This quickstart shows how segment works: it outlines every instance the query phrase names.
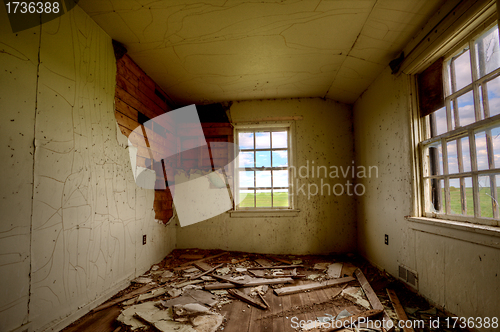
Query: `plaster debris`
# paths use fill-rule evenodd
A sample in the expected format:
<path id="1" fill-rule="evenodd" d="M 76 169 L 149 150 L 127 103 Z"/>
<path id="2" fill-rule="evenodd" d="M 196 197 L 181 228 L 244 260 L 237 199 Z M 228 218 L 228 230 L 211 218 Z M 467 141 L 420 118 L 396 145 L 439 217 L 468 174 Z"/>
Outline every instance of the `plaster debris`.
<path id="1" fill-rule="evenodd" d="M 323 262 L 325 263 L 316 263 L 313 268 L 314 269 L 320 270 L 324 270 L 328 268 L 327 267 L 331 264 L 327 262 Z"/>
<path id="2" fill-rule="evenodd" d="M 139 295 L 138 299 L 137 300 L 138 302 L 153 298 L 157 297 L 166 293 L 166 288 L 158 288 L 148 293 Z"/>
<path id="3" fill-rule="evenodd" d="M 335 263 L 328 265 L 328 268 L 327 273 L 330 278 L 340 278 L 342 275 L 342 268 L 343 264 L 341 263 Z"/>
<path id="4" fill-rule="evenodd" d="M 239 272 L 246 272 L 247 270 L 247 268 L 241 268 L 240 267 L 236 268 L 236 271 Z"/>
<path id="5" fill-rule="evenodd" d="M 209 312 L 209 308 L 201 304 L 197 303 L 187 303 L 189 304 L 180 305 L 176 305 L 172 307 L 173 312 L 176 317 L 190 316 L 194 316 L 202 314 Z"/>
<path id="6" fill-rule="evenodd" d="M 189 268 L 184 270 L 184 273 L 198 273 L 201 271 L 197 268 L 195 267 L 191 267 Z"/>
<path id="7" fill-rule="evenodd" d="M 169 296 L 174 298 L 180 296 L 182 294 L 182 290 L 178 289 L 170 289 L 172 290 L 168 290 L 168 292 L 167 292 Z"/>
<path id="8" fill-rule="evenodd" d="M 131 281 L 133 283 L 138 283 L 145 284 L 153 282 L 153 279 L 148 277 L 139 277 Z"/>
<path id="9" fill-rule="evenodd" d="M 161 278 L 172 278 L 174 275 L 175 274 L 171 271 L 166 271 L 162 273 Z"/>
<path id="10" fill-rule="evenodd" d="M 151 269 L 153 271 L 157 271 L 160 267 L 158 265 L 154 265 Z"/>
<path id="11" fill-rule="evenodd" d="M 146 302 L 146 303 L 135 305 L 123 310 L 119 316 L 118 316 L 117 320 L 122 323 L 129 326 L 132 330 L 136 330 L 136 329 L 145 327 L 146 325 L 141 321 L 135 317 L 139 313 L 145 313 L 149 315 L 153 315 L 161 310 L 155 305 L 159 302 Z M 164 319 L 172 319 L 171 313 L 167 310 L 163 310 L 162 312 Z"/>
<path id="12" fill-rule="evenodd" d="M 181 282 L 177 284 L 172 285 L 174 286 L 172 287 L 181 288 L 182 288 L 186 286 L 196 284 L 201 283 L 204 281 L 202 280 L 194 280 L 192 281 Z"/>
<path id="13" fill-rule="evenodd" d="M 223 267 L 225 268 L 221 268 L 216 270 L 217 274 L 222 275 L 226 275 L 230 272 L 230 268 L 228 267 Z"/>
<path id="14" fill-rule="evenodd" d="M 292 264 L 295 265 L 303 264 L 301 263 L 304 262 L 300 259 L 295 259 L 297 260 L 292 260 Z"/>
<path id="15" fill-rule="evenodd" d="M 342 296 L 347 299 L 367 309 L 371 309 L 370 303 L 368 301 L 365 297 L 363 291 L 360 287 L 348 287 L 342 291 Z"/>
<path id="16" fill-rule="evenodd" d="M 307 279 L 310 280 L 315 280 L 321 277 L 321 275 L 317 274 L 311 274 L 307 276 Z"/>
<path id="17" fill-rule="evenodd" d="M 198 332 L 215 332 L 223 322 L 223 316 L 219 314 L 214 314 L 210 315 L 205 315 L 194 317 L 191 321 L 192 325 L 193 323 L 194 329 Z"/>

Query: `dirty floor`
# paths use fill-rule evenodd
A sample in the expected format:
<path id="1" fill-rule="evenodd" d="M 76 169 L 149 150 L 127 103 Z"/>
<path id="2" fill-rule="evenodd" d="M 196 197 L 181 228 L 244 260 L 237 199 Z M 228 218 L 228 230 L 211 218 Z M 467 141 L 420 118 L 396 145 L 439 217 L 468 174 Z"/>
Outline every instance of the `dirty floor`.
<path id="1" fill-rule="evenodd" d="M 101 332 L 151 331 L 204 332 L 227 331 L 231 332 L 290 331 L 328 331 L 337 319 L 341 322 L 355 319 L 366 320 L 365 316 L 374 313 L 371 325 L 360 324 L 337 331 L 383 331 L 380 327 L 382 321 L 387 325 L 390 321 L 397 325 L 399 315 L 406 315 L 406 324 L 413 323 L 414 331 L 466 331 L 459 329 L 447 329 L 444 325 L 446 314 L 430 305 L 407 286 L 373 267 L 362 259 L 354 255 L 336 256 L 312 256 L 266 255 L 249 253 L 191 249 L 187 250 L 175 250 L 161 262 L 133 281 L 129 287 L 63 330 L 65 332 L 88 331 Z M 404 331 L 397 326 L 391 331 Z"/>

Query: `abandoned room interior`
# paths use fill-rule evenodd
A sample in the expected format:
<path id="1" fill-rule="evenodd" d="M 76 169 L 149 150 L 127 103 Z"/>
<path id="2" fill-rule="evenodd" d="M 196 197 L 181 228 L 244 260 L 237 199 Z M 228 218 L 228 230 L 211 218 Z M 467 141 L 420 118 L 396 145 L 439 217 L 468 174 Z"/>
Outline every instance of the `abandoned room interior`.
<path id="1" fill-rule="evenodd" d="M 500 165 L 500 54 L 496 0 L 209 0 L 105 0 L 6 2 L 0 8 L 0 125 L 2 170 L 0 208 L 0 330 L 9 332 L 68 331 L 328 331 L 327 323 L 372 317 L 374 321 L 399 323 L 427 316 L 427 323 L 441 316 L 441 325 L 432 328 L 342 325 L 343 331 L 497 331 L 500 314 Z"/>

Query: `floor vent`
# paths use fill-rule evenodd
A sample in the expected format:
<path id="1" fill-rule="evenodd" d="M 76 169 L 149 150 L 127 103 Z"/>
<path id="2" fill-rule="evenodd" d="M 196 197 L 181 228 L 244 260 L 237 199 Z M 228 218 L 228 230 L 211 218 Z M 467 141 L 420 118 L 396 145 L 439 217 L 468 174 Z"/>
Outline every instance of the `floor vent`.
<path id="1" fill-rule="evenodd" d="M 418 278 L 417 273 L 413 271 L 402 265 L 399 265 L 399 278 L 408 284 L 417 289 L 418 287 Z"/>

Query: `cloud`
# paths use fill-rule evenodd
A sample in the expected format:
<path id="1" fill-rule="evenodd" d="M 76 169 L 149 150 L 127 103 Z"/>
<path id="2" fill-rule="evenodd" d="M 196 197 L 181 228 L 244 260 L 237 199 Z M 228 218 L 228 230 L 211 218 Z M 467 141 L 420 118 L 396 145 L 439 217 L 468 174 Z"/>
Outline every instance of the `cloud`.
<path id="1" fill-rule="evenodd" d="M 240 150 L 241 148 L 248 149 L 252 149 L 253 147 L 253 133 L 241 133 L 240 131 L 238 138 Z"/>

